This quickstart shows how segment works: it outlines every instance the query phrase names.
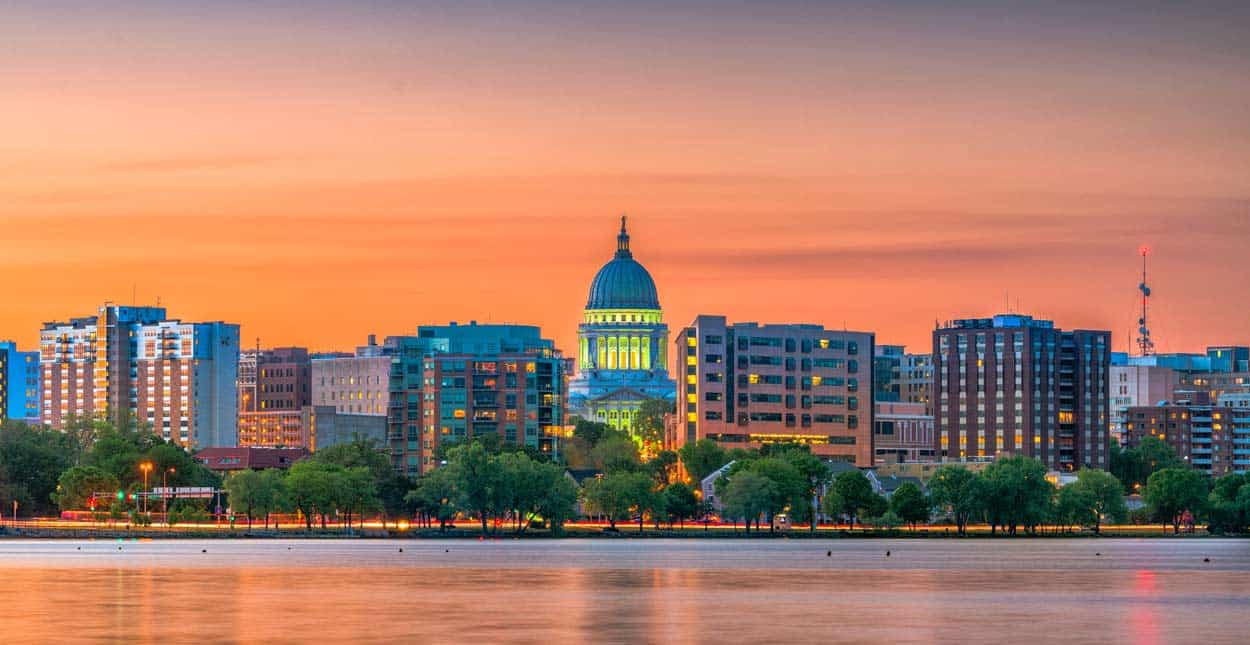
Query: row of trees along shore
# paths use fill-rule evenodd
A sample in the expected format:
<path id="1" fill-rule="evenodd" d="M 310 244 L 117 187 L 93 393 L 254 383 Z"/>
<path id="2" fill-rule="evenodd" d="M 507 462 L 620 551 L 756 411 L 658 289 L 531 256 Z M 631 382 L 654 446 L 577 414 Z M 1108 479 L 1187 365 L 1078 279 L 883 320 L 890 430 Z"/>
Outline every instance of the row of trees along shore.
<path id="1" fill-rule="evenodd" d="M 944 521 L 963 535 L 969 524 L 988 524 L 992 533 L 1036 534 L 1049 527 L 1058 532 L 1086 526 L 1098 532 L 1104 522 L 1167 523 L 1177 533 L 1185 519 L 1207 524 L 1212 533 L 1245 533 L 1250 522 L 1250 475 L 1229 475 L 1214 480 L 1187 466 L 1162 442 L 1151 438 L 1131 450 L 1112 449 L 1111 471 L 1080 470 L 1074 483 L 1058 488 L 1046 479 L 1043 463 L 1026 457 L 1002 458 L 978 473 L 956 464 L 940 466 L 924 489 L 909 481 L 898 486 L 889 500 L 875 493 L 868 477 L 858 469 L 835 473 L 801 445 L 773 445 L 758 450 L 726 449 L 707 439 L 685 445 L 678 451 L 661 450 L 655 428 L 665 409 L 656 403 L 647 409 L 640 426 L 652 428 L 642 443 L 602 423 L 578 421 L 559 465 L 535 450 L 504 443 L 493 434 L 444 449 L 437 457 L 441 466 L 414 480 L 395 472 L 387 452 L 364 438 L 323 449 L 287 470 L 241 471 L 222 479 L 183 450 L 140 425 L 74 420 L 60 433 L 6 420 L 0 427 L 0 503 L 17 502 L 24 515 L 45 515 L 60 510 L 93 510 L 96 517 L 148 522 L 142 511 L 143 463 L 154 484 L 224 488 L 232 513 L 267 528 L 276 514 L 299 513 L 307 530 L 333 522 L 349 529 L 369 516 L 388 522 L 415 519 L 418 525 L 447 531 L 455 520 L 472 518 L 484 534 L 506 531 L 519 535 L 539 525 L 558 535 L 567 521 L 579 516 L 603 519 L 614 532 L 620 523 L 673 527 L 705 516 L 709 510 L 693 485 L 730 463 L 715 485 L 724 520 L 742 522 L 746 531 L 772 530 L 779 515 L 814 531 L 818 521 L 833 519 L 853 529 L 861 523 L 889 529 Z M 215 499 L 172 499 L 170 516 L 191 519 L 205 518 Z M 1140 491 L 1146 507 L 1129 514 L 1125 505 L 1125 491 Z M 569 473 L 594 473 L 579 484 Z"/>

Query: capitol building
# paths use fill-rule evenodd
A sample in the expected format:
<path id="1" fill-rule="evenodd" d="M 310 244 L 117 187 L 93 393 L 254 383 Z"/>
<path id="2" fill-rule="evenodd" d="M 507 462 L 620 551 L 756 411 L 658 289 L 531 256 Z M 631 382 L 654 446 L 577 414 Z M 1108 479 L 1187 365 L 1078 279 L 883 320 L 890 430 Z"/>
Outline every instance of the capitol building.
<path id="1" fill-rule="evenodd" d="M 668 373 L 668 326 L 664 323 L 655 282 L 644 266 L 634 259 L 623 216 L 615 256 L 600 269 L 593 279 L 579 329 L 576 375 L 569 381 L 568 396 L 570 414 L 632 432 L 638 409 L 645 400 L 660 398 L 673 401 L 677 386 Z"/>

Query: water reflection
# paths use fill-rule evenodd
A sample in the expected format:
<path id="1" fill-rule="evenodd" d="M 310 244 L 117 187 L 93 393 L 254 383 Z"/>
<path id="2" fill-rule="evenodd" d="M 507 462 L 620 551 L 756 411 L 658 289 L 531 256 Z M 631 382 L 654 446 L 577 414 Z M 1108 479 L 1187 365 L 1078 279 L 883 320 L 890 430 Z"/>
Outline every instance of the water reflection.
<path id="1" fill-rule="evenodd" d="M 759 641 L 993 642 L 1042 640 L 1152 642 L 1241 640 L 1250 601 L 1250 542 L 1230 540 L 1101 540 L 764 542 L 624 540 L 545 542 L 535 541 L 465 542 L 231 541 L 123 543 L 93 542 L 0 542 L 0 638 L 5 642 L 280 642 L 339 640 L 362 642 L 630 642 L 713 643 Z"/>

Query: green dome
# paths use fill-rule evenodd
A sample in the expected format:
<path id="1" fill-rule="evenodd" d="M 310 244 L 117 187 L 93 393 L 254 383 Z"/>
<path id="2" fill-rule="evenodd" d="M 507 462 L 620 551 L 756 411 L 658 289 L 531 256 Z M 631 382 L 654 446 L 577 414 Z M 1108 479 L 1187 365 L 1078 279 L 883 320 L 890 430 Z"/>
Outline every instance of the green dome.
<path id="1" fill-rule="evenodd" d="M 634 259 L 629 248 L 629 238 L 625 226 L 625 218 L 622 216 L 622 224 L 618 239 L 618 246 L 615 257 L 601 268 L 592 282 L 586 309 L 660 309 L 657 290 L 654 281 L 645 267 Z"/>

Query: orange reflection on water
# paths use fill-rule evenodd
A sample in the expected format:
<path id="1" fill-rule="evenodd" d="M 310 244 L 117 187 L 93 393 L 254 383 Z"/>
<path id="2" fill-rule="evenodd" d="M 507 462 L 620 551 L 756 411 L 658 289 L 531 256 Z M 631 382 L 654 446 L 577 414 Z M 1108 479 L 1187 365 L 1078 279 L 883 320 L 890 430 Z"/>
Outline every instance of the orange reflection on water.
<path id="1" fill-rule="evenodd" d="M 724 540 L 426 541 L 174 541 L 146 543 L 0 542 L 0 642 L 223 642 L 664 642 L 686 644 L 738 642 L 1035 642 L 1047 640 L 1152 642 L 1237 640 L 1250 607 L 1250 554 L 1243 541 L 1098 541 L 1099 558 L 1089 543 L 1077 540 L 740 541 Z M 1207 569 L 1194 550 L 1222 550 Z"/>

